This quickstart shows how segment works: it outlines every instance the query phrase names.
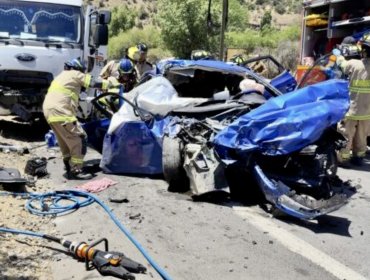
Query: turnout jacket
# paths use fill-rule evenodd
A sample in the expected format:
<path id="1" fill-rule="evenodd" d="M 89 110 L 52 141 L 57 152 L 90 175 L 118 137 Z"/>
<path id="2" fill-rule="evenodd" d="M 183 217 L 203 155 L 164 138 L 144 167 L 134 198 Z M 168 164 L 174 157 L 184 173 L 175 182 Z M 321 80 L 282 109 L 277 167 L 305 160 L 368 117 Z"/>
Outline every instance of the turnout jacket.
<path id="1" fill-rule="evenodd" d="M 60 122 L 72 122 L 77 121 L 76 117 L 79 104 L 79 95 L 82 88 L 88 88 L 93 87 L 100 88 L 104 90 L 109 88 L 109 82 L 105 80 L 99 81 L 93 81 L 92 76 L 88 74 L 85 74 L 75 70 L 64 70 L 54 79 L 49 88 L 44 100 L 43 107 L 43 111 L 46 119 L 49 123 Z"/>
<path id="2" fill-rule="evenodd" d="M 346 119 L 357 120 L 370 120 L 370 58 L 366 58 L 361 60 L 357 59 L 352 59 L 348 61 L 343 61 L 340 65 L 346 75 L 348 75 L 350 79 L 350 108 L 347 114 Z"/>

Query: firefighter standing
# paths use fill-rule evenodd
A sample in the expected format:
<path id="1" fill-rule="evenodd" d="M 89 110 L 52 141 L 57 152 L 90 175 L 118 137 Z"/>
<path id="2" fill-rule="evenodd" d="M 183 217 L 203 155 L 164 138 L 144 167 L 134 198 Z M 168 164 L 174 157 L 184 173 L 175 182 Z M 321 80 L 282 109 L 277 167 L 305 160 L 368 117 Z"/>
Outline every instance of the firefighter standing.
<path id="1" fill-rule="evenodd" d="M 135 69 L 137 77 L 137 81 L 141 81 L 140 80 L 146 72 L 153 70 L 153 65 L 147 61 L 147 55 L 148 49 L 147 45 L 143 43 L 140 43 L 136 46 L 128 48 L 127 53 L 127 58 L 129 58 L 135 65 Z"/>
<path id="2" fill-rule="evenodd" d="M 83 159 L 86 153 L 87 136 L 81 126 L 78 122 L 76 117 L 79 104 L 79 95 L 82 88 L 96 87 L 97 88 L 107 89 L 111 87 L 111 83 L 105 80 L 100 82 L 94 81 L 90 74 L 84 74 L 85 68 L 77 58 L 65 63 L 64 70 L 54 79 L 49 88 L 43 104 L 43 111 L 46 119 L 56 136 L 63 157 L 63 161 L 66 169 L 68 179 L 90 179 L 93 175 L 85 173 L 82 169 L 83 165 Z"/>
<path id="3" fill-rule="evenodd" d="M 352 163 L 356 165 L 362 165 L 367 149 L 367 135 L 369 134 L 370 122 L 370 33 L 364 35 L 361 41 L 362 48 L 361 51 L 361 55 L 362 59 L 353 59 L 346 61 L 343 56 L 338 57 L 337 63 L 342 69 L 344 73 L 349 76 L 350 82 L 350 108 L 348 112 L 341 128 L 348 140 L 346 148 L 342 149 L 339 154 L 339 159 L 342 164 L 346 165 L 350 159 Z M 352 151 L 352 158 L 351 155 L 351 149 Z"/>

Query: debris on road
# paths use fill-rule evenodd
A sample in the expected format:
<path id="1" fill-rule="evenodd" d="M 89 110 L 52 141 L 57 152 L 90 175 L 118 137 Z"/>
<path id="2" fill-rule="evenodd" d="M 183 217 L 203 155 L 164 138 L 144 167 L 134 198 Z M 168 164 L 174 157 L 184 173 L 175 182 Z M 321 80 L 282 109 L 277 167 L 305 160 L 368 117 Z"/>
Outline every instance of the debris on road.
<path id="1" fill-rule="evenodd" d="M 137 214 L 130 215 L 129 218 L 129 219 L 133 220 L 140 219 L 141 215 L 141 213 L 137 213 Z"/>
<path id="2" fill-rule="evenodd" d="M 30 159 L 26 162 L 25 173 L 32 176 L 43 177 L 47 175 L 48 175 L 47 166 L 47 159 L 44 157 L 35 157 Z"/>
<path id="3" fill-rule="evenodd" d="M 29 153 L 29 149 L 26 147 L 22 147 L 14 145 L 12 145 L 4 143 L 0 143 L 0 151 L 5 153 L 14 152 L 20 154 L 20 155 L 27 154 Z"/>
<path id="4" fill-rule="evenodd" d="M 19 188 L 23 186 L 27 183 L 27 179 L 23 178 L 18 170 L 14 168 L 6 168 L 0 167 L 0 185 L 7 189 L 10 188 L 14 187 Z"/>
<path id="5" fill-rule="evenodd" d="M 110 197 L 109 200 L 110 202 L 115 203 L 129 203 L 130 201 L 126 198 L 116 198 Z"/>
<path id="6" fill-rule="evenodd" d="M 83 184 L 76 187 L 77 189 L 93 193 L 97 193 L 102 191 L 112 186 L 117 184 L 117 182 L 107 178 L 103 178 L 95 180 L 94 180 Z"/>

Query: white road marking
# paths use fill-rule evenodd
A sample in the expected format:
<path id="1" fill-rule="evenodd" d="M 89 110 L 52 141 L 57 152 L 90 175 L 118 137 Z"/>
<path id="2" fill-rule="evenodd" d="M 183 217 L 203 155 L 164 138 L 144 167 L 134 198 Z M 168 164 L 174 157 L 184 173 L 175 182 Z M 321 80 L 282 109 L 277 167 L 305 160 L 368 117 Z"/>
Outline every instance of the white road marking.
<path id="1" fill-rule="evenodd" d="M 279 227 L 269 219 L 265 217 L 248 207 L 232 207 L 239 216 L 248 220 L 252 225 L 261 230 L 269 232 L 270 235 L 289 250 L 304 257 L 313 263 L 319 266 L 339 279 L 354 280 L 364 280 L 368 279 L 330 256 L 314 247 L 310 244 L 291 233 Z"/>

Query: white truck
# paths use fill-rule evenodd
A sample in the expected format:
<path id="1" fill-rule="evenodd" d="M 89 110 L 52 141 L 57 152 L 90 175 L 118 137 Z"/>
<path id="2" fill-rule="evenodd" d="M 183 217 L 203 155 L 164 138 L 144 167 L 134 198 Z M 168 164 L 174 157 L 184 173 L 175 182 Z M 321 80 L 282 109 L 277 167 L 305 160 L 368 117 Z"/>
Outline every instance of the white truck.
<path id="1" fill-rule="evenodd" d="M 0 114 L 15 114 L 27 121 L 34 119 L 42 112 L 42 102 L 52 80 L 63 70 L 64 62 L 74 58 L 80 58 L 87 62 L 87 71 L 93 75 L 97 76 L 107 59 L 108 27 L 111 16 L 109 11 L 99 11 L 91 6 L 84 6 L 82 0 L 0 0 Z"/>

